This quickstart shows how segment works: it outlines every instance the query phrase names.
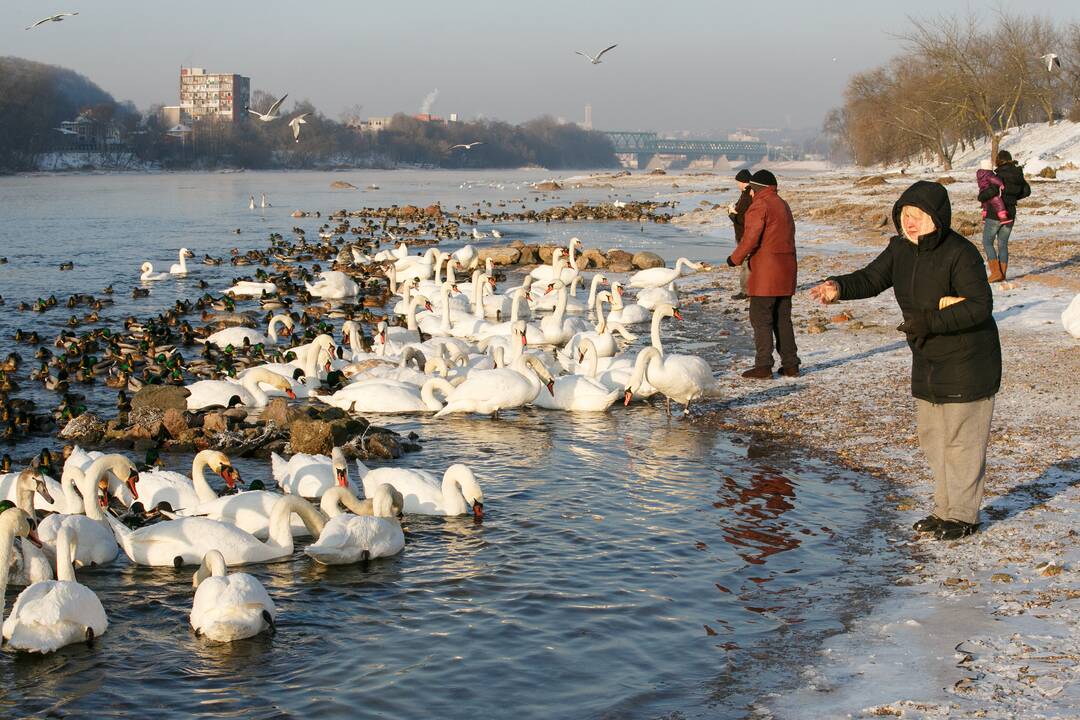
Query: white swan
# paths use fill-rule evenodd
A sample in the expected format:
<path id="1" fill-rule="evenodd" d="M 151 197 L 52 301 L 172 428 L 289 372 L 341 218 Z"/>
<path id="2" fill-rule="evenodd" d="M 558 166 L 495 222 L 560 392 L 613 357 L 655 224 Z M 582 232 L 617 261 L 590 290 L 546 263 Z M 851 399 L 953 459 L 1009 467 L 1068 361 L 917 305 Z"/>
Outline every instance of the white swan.
<path id="1" fill-rule="evenodd" d="M 37 465 L 32 466 L 18 473 L 13 472 L 0 475 L 0 500 L 9 500 L 22 509 L 33 515 L 32 510 L 51 512 L 59 512 L 66 509 L 62 488 L 58 482 L 43 474 Z"/>
<path id="2" fill-rule="evenodd" d="M 618 344 L 615 338 L 616 331 L 625 341 L 634 342 L 638 337 L 626 331 L 619 323 L 610 323 L 603 310 L 603 302 L 611 303 L 611 293 L 605 290 L 600 293 L 597 301 L 596 310 L 599 319 L 595 329 L 575 333 L 560 352 L 560 357 L 565 360 L 568 367 L 572 365 L 574 357 L 579 354 L 578 349 L 581 342 L 586 339 L 591 340 L 599 357 L 613 357 L 619 350 Z"/>
<path id="3" fill-rule="evenodd" d="M 628 283 L 630 287 L 647 289 L 652 288 L 658 288 L 672 283 L 683 274 L 683 268 L 689 268 L 695 270 L 707 268 L 706 264 L 693 262 L 684 257 L 680 257 L 677 261 L 674 268 L 659 267 L 642 270 L 631 276 Z"/>
<path id="4" fill-rule="evenodd" d="M 186 386 L 190 393 L 186 401 L 188 410 L 199 410 L 214 407 L 230 407 L 239 404 L 250 407 L 265 407 L 269 401 L 268 395 L 259 387 L 259 383 L 265 383 L 281 391 L 291 398 L 296 398 L 290 381 L 278 374 L 262 368 L 252 368 L 241 377 L 238 382 L 230 380 L 201 380 Z"/>
<path id="5" fill-rule="evenodd" d="M 147 282 L 163 280 L 170 277 L 169 273 L 156 273 L 154 272 L 152 263 L 148 261 L 141 264 L 140 268 L 141 272 L 140 279 L 143 282 Z"/>
<path id="6" fill-rule="evenodd" d="M 436 263 L 440 261 L 441 252 L 435 248 L 430 248 L 421 256 L 409 256 L 399 259 L 394 263 L 397 276 L 399 282 L 411 279 L 424 280 L 432 277 Z"/>
<path id="7" fill-rule="evenodd" d="M 239 281 L 224 291 L 226 294 L 230 294 L 234 296 L 253 297 L 257 297 L 265 294 L 270 295 L 275 294 L 279 291 L 277 287 L 274 283 L 268 282 L 244 281 Z"/>
<path id="8" fill-rule="evenodd" d="M 346 273 L 339 271 L 321 271 L 319 280 L 314 286 L 305 281 L 305 288 L 311 296 L 325 299 L 342 299 L 356 296 L 360 288 Z"/>
<path id="9" fill-rule="evenodd" d="M 4 508 L 0 512 L 0 599 L 4 599 L 6 589 L 12 577 L 12 571 L 19 563 L 14 551 L 14 543 L 17 537 L 21 542 L 31 541 L 35 543 L 39 542 L 33 533 L 30 524 L 30 515 L 23 510 L 14 506 L 8 501 L 3 501 Z M 0 615 L 2 615 L 4 604 L 0 602 Z M 15 584 L 26 584 L 24 582 Z"/>
<path id="10" fill-rule="evenodd" d="M 189 620 L 196 634 L 217 642 L 230 642 L 252 637 L 268 629 L 273 629 L 276 619 L 276 608 L 265 588 L 256 578 L 246 573 L 227 573 L 227 568 L 222 552 L 210 549 L 204 556 L 199 568 L 193 576 L 193 585 L 196 589 Z"/>
<path id="11" fill-rule="evenodd" d="M 119 483 L 126 484 L 137 499 L 136 485 L 139 473 L 132 462 L 122 455 L 110 454 L 94 460 L 85 474 L 75 466 L 66 467 L 62 482 L 69 505 L 74 506 L 77 501 L 75 483 L 82 498 L 82 514 L 54 514 L 45 518 L 38 526 L 38 535 L 47 553 L 55 556 L 60 531 L 64 527 L 71 527 L 80 539 L 74 561 L 76 567 L 93 567 L 106 565 L 114 561 L 118 553 L 118 547 L 102 510 L 108 504 L 109 486 L 109 474 Z"/>
<path id="12" fill-rule="evenodd" d="M 644 289 L 638 291 L 636 299 L 636 304 L 640 305 L 650 312 L 660 305 L 666 305 L 678 306 L 678 296 L 673 283 L 666 287 L 660 287 Z"/>
<path id="13" fill-rule="evenodd" d="M 174 264 L 170 267 L 170 274 L 175 275 L 185 275 L 189 272 L 186 263 L 187 258 L 193 258 L 195 254 L 186 248 L 180 248 L 178 255 L 178 263 Z"/>
<path id="14" fill-rule="evenodd" d="M 377 487 L 371 499 L 370 513 L 363 512 L 369 510 L 347 488 L 334 488 L 322 497 L 321 508 L 330 519 L 325 526 L 318 540 L 305 548 L 304 553 L 323 565 L 347 564 L 396 555 L 404 549 L 405 538 L 394 507 L 396 495 L 399 510 L 403 509 L 404 501 L 402 496 L 391 484 L 383 483 Z M 341 512 L 340 507 L 342 503 L 356 514 Z"/>
<path id="15" fill-rule="evenodd" d="M 267 331 L 265 334 L 251 328 L 243 327 L 231 327 L 218 331 L 207 337 L 205 341 L 221 348 L 231 345 L 235 348 L 239 348 L 243 346 L 245 339 L 251 345 L 261 344 L 266 345 L 276 345 L 280 337 L 289 337 L 295 324 L 289 315 L 279 314 L 272 317 L 269 322 Z M 277 329 L 278 324 L 283 326 L 279 336 Z"/>
<path id="16" fill-rule="evenodd" d="M 290 524 L 291 514 L 298 514 L 308 527 L 312 535 L 317 538 L 325 522 L 320 513 L 302 497 L 282 496 L 275 504 L 270 517 L 269 539 L 264 542 L 231 524 L 203 517 L 184 517 L 165 521 L 131 530 L 110 515 L 106 516 L 121 547 L 132 562 L 142 565 L 165 566 L 198 565 L 209 550 L 219 550 L 228 565 L 275 561 L 289 558 L 293 554 L 294 544 Z"/>
<path id="17" fill-rule="evenodd" d="M 622 283 L 616 281 L 612 283 L 612 308 L 607 317 L 609 322 L 618 322 L 624 325 L 629 325 L 645 323 L 651 319 L 650 309 L 637 302 L 624 304 Z M 674 305 L 676 303 L 668 303 Z"/>
<path id="18" fill-rule="evenodd" d="M 442 409 L 443 405 L 435 396 L 435 391 L 441 391 L 448 395 L 454 388 L 446 380 L 439 378 L 428 379 L 421 388 L 412 383 L 388 378 L 372 378 L 358 381 L 346 386 L 331 396 L 317 396 L 320 401 L 352 413 L 380 413 L 393 414 L 427 412 L 436 412 Z"/>
<path id="19" fill-rule="evenodd" d="M 362 480 L 365 494 L 373 498 L 379 486 L 385 483 L 390 485 L 402 495 L 404 513 L 447 516 L 465 515 L 471 513 L 477 518 L 483 518 L 484 495 L 472 470 L 464 464 L 454 464 L 447 468 L 441 481 L 428 471 L 416 469 L 394 468 L 389 467 L 369 469 L 357 460 L 357 467 Z"/>
<path id="20" fill-rule="evenodd" d="M 595 347 L 590 340 L 584 339 L 579 346 L 579 365 L 577 372 L 587 377 L 594 378 L 610 389 L 622 392 L 630 382 L 634 372 L 635 364 L 634 360 L 627 357 L 603 358 L 604 368 L 602 372 L 597 372 L 599 360 L 596 355 Z M 643 377 L 634 393 L 632 397 L 646 400 L 658 391 Z M 584 361 L 584 369 L 580 366 Z"/>
<path id="21" fill-rule="evenodd" d="M 543 265 L 534 269 L 530 274 L 536 281 L 549 282 L 555 279 L 561 279 L 569 286 L 573 276 L 577 274 L 576 264 L 575 249 L 583 245 L 578 237 L 572 237 L 568 243 L 568 255 L 565 261 L 566 267 L 561 266 L 560 262 L 563 258 L 563 248 L 554 248 L 551 261 L 550 265 Z"/>
<path id="22" fill-rule="evenodd" d="M 106 632 L 108 622 L 103 606 L 93 591 L 76 581 L 73 564 L 78 542 L 77 532 L 71 526 L 64 526 L 57 537 L 57 580 L 46 580 L 29 585 L 17 598 L 10 614 L 3 624 L 3 637 L 11 648 L 29 652 L 48 653 L 77 642 L 90 641 Z"/>
<path id="23" fill-rule="evenodd" d="M 558 298 L 554 313 L 541 319 L 540 327 L 545 339 L 545 343 L 555 345 L 560 347 L 566 344 L 576 332 L 586 331 L 590 329 L 588 322 L 581 318 L 566 318 L 567 285 L 559 280 L 555 280 L 548 284 L 547 292 L 558 291 Z"/>
<path id="24" fill-rule="evenodd" d="M 332 457 L 302 453 L 295 454 L 287 461 L 276 453 L 271 453 L 272 476 L 284 493 L 309 498 L 319 498 L 329 489 L 336 486 L 349 487 L 348 469 L 343 450 L 336 446 L 332 451 Z"/>
<path id="25" fill-rule="evenodd" d="M 645 378 L 668 399 L 668 410 L 670 414 L 670 399 L 682 403 L 688 411 L 692 401 L 720 396 L 720 388 L 708 364 L 700 357 L 683 355 L 663 355 L 653 347 L 646 347 L 639 353 L 634 372 L 625 390 L 624 404 L 629 404 L 633 394 Z"/>
<path id="26" fill-rule="evenodd" d="M 548 393 L 553 392 L 554 379 L 542 362 L 533 356 L 520 355 L 511 367 L 471 372 L 463 383 L 448 393 L 445 406 L 435 414 L 435 418 L 457 413 L 475 413 L 496 415 L 500 410 L 516 408 L 533 402 L 546 385 Z M 543 379 L 543 384 L 538 377 Z"/>
<path id="27" fill-rule="evenodd" d="M 193 458 L 190 478 L 180 473 L 163 470 L 156 470 L 140 473 L 138 482 L 139 502 L 148 510 L 159 507 L 163 503 L 167 503 L 170 510 L 177 511 L 215 500 L 218 496 L 205 478 L 204 471 L 207 467 L 222 477 L 230 488 L 235 486 L 240 477 L 232 465 L 228 456 L 221 452 L 208 449 L 199 452 Z"/>
<path id="28" fill-rule="evenodd" d="M 479 254 L 475 247 L 471 244 L 467 244 L 454 252 L 453 256 L 463 268 L 471 269 L 477 265 L 479 261 Z"/>
<path id="29" fill-rule="evenodd" d="M 27 586 L 39 581 L 53 579 L 53 572 L 49 559 L 40 547 L 40 540 L 36 538 L 32 541 L 28 538 L 18 538 L 18 548 L 14 550 L 10 560 L 11 564 L 9 580 L 10 584 L 18 586 Z M 29 517 L 34 517 L 34 512 L 23 507 L 17 505 L 8 500 L 2 500 L 0 504 L 0 514 L 11 508 L 17 508 L 26 512 Z M 33 498 L 33 491 L 32 486 L 28 497 Z"/>

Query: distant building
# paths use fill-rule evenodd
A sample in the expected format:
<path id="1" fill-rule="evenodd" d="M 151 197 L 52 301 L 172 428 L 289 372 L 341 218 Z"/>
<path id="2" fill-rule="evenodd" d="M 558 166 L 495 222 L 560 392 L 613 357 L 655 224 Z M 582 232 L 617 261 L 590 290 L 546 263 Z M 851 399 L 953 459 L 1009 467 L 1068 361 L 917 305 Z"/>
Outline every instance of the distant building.
<path id="1" fill-rule="evenodd" d="M 247 108 L 250 101 L 250 78 L 238 74 L 222 73 L 208 73 L 202 68 L 189 68 L 181 67 L 180 72 L 180 117 L 176 118 L 177 122 L 189 122 L 207 118 L 231 122 L 236 122 L 247 117 Z"/>
<path id="2" fill-rule="evenodd" d="M 362 120 L 358 123 L 352 126 L 355 129 L 365 132 L 379 132 L 387 128 L 392 123 L 393 117 L 370 117 L 366 120 Z"/>
<path id="3" fill-rule="evenodd" d="M 100 133 L 99 123 L 85 114 L 81 114 L 74 119 L 61 122 L 58 129 L 66 138 L 69 146 L 76 149 L 94 149 L 98 144 Z"/>
<path id="4" fill-rule="evenodd" d="M 585 104 L 585 113 L 584 122 L 581 127 L 586 130 L 593 130 L 592 108 L 591 104 Z"/>
<path id="5" fill-rule="evenodd" d="M 160 117 L 162 125 L 170 127 L 180 124 L 182 117 L 182 108 L 179 106 L 163 106 L 160 111 Z"/>
<path id="6" fill-rule="evenodd" d="M 446 123 L 446 120 L 438 116 L 433 115 L 428 113 L 421 113 L 413 116 L 416 120 L 423 122 L 433 122 Z"/>

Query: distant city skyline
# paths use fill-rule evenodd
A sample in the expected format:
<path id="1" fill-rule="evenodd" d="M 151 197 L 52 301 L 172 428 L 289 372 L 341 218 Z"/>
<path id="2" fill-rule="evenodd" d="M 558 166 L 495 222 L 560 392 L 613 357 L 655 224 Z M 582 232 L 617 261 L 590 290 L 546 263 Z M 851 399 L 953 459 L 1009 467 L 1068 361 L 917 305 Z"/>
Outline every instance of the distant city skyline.
<path id="1" fill-rule="evenodd" d="M 373 4 L 327 2 L 304 5 L 244 0 L 221 3 L 199 0 L 167 6 L 130 0 L 45 7 L 30 0 L 16 0 L 0 6 L 0 46 L 5 54 L 68 67 L 87 76 L 119 100 L 132 100 L 140 109 L 178 103 L 177 69 L 185 65 L 251 77 L 251 89 L 290 97 L 287 105 L 307 99 L 332 119 L 360 104 L 364 117 L 417 112 L 437 88 L 431 113 L 519 122 L 544 114 L 582 123 L 589 104 L 595 129 L 707 132 L 739 127 L 817 127 L 828 110 L 839 105 L 849 75 L 881 64 L 899 51 L 908 16 L 929 17 L 972 9 L 988 20 L 998 5 L 991 2 L 911 0 L 906 3 L 815 4 L 778 0 L 765 4 L 688 0 L 661 5 L 632 0 L 579 3 L 555 0 L 536 5 L 486 0 Z M 1002 5 L 1008 12 L 1038 13 L 1059 21 L 1080 20 L 1080 6 L 1067 0 L 1033 0 Z M 79 16 L 26 31 L 26 25 L 59 10 L 79 11 Z M 595 66 L 574 51 L 593 53 L 613 43 L 619 44 Z"/>

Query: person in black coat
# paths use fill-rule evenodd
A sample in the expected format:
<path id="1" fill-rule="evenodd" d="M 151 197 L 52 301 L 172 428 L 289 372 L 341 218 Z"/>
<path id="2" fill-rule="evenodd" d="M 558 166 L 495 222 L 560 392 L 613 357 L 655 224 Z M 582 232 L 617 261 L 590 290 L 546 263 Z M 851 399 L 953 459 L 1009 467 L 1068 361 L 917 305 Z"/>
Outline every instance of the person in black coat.
<path id="1" fill-rule="evenodd" d="M 916 402 L 919 441 L 935 478 L 934 512 L 914 525 L 916 530 L 932 533 L 940 539 L 954 539 L 971 534 L 978 528 L 978 513 L 984 490 L 986 452 L 995 397 L 1001 382 L 1001 348 L 996 324 L 993 318 L 993 297 L 981 255 L 972 243 L 951 229 L 951 206 L 947 191 L 940 183 L 919 181 L 904 191 L 892 209 L 896 233 L 884 251 L 865 268 L 846 275 L 831 277 L 811 290 L 811 296 L 824 303 L 872 297 L 892 287 L 905 321 L 897 328 L 905 333 L 912 356 L 911 390 Z"/>
<path id="2" fill-rule="evenodd" d="M 748 169 L 741 169 L 734 178 L 740 190 L 740 195 L 736 202 L 728 206 L 728 214 L 733 226 L 736 247 L 741 242 L 745 220 L 745 215 L 753 199 L 750 187 L 752 176 Z M 749 296 L 747 291 L 750 272 L 749 263 L 745 263 L 741 266 L 740 277 L 740 291 L 731 297 L 735 300 L 746 300 Z"/>
<path id="3" fill-rule="evenodd" d="M 989 282 L 1003 282 L 1007 278 L 1008 255 L 1008 242 L 1015 224 L 1017 203 L 1031 194 L 1031 188 L 1024 176 L 1023 170 L 1012 158 L 1011 154 L 1005 150 L 1001 150 L 997 153 L 995 172 L 1004 184 L 1001 194 L 1009 220 L 1004 223 L 986 217 L 983 229 L 983 243 L 990 271 Z M 990 187 L 979 193 L 978 198 L 980 202 L 986 202 L 998 192 L 996 188 Z"/>

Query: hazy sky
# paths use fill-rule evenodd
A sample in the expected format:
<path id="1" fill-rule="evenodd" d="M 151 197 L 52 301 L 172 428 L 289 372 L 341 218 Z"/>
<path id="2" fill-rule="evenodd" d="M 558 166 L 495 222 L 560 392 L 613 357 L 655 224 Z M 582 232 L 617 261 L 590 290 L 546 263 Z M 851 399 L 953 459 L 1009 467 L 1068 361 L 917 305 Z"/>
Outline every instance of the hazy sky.
<path id="1" fill-rule="evenodd" d="M 590 102 L 596 128 L 707 131 L 738 126 L 817 126 L 828 109 L 839 104 L 846 79 L 852 73 L 881 63 L 897 51 L 907 16 L 933 17 L 942 12 L 962 13 L 970 7 L 988 18 L 998 3 L 1010 11 L 1037 13 L 1060 21 L 1080 21 L 1080 1 L 1056 0 L 992 3 L 979 0 L 836 1 L 619 0 L 297 1 L 261 0 L 1 0 L 0 5 L 0 53 L 66 66 L 85 74 L 118 99 L 130 99 L 140 107 L 178 103 L 178 67 L 187 65 L 251 76 L 253 88 L 313 102 L 324 114 L 337 118 L 344 108 L 360 103 L 364 116 L 418 111 L 424 96 L 438 88 L 434 113 L 521 121 L 544 113 L 579 120 Z M 595 67 L 573 52 L 579 49 L 594 52 L 610 43 L 620 44 Z M 80 11 L 80 16 L 24 31 L 33 21 L 59 11 Z"/>

